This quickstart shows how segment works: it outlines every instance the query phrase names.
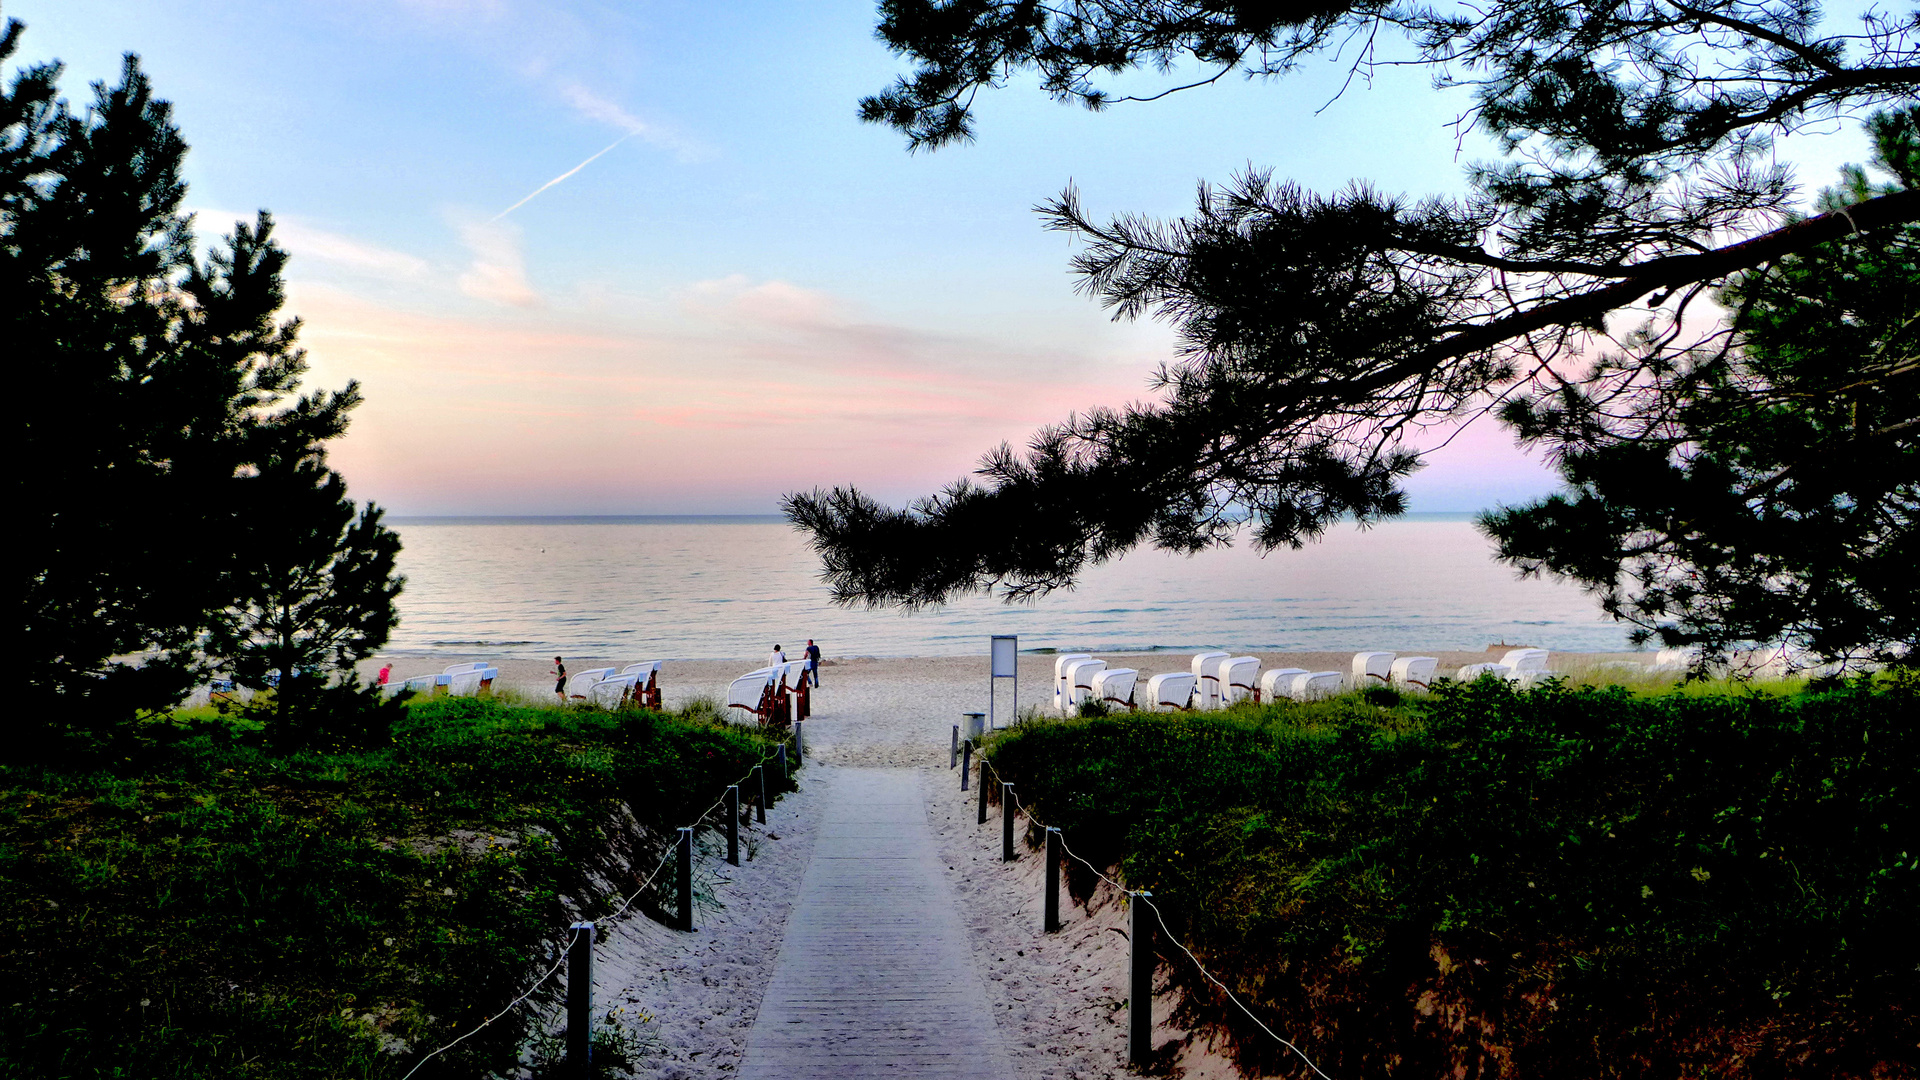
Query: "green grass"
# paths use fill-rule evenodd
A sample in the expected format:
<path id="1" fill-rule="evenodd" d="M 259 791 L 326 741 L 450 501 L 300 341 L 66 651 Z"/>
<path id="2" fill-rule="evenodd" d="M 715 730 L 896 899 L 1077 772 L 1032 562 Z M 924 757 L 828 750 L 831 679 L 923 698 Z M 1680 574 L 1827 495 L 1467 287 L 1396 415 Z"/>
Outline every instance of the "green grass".
<path id="1" fill-rule="evenodd" d="M 992 743 L 989 758 L 1044 823 L 1061 826 L 1076 852 L 1152 891 L 1178 934 L 1274 1029 L 1294 1037 L 1330 1076 L 1911 1076 L 1920 1065 L 1920 936 L 1912 928 L 1920 900 L 1920 696 L 1911 681 L 1807 693 L 1663 694 L 1556 686 L 1525 693 L 1488 679 L 1416 701 L 1388 693 L 1204 714 L 1134 714 L 1022 725 Z M 1222 1036 L 1249 1075 L 1307 1075 L 1300 1062 L 1253 1027 L 1169 950 L 1167 971 L 1187 993 L 1178 1024 Z M 1081 868 L 1068 881 L 1084 897 L 1094 878 Z"/>
<path id="2" fill-rule="evenodd" d="M 492 701 L 440 698 L 413 704 L 389 747 L 368 752 L 274 756 L 260 749 L 257 725 L 205 715 L 150 721 L 121 759 L 67 771 L 43 766 L 0 768 L 0 1064 L 0 1075 L 28 1077 L 386 1077 L 402 1075 L 422 1053 L 499 1009 L 549 963 L 570 919 L 601 915 L 655 863 L 672 834 L 773 747 L 758 732 L 697 716 L 528 707 Z M 425 1067 L 418 1076 L 474 1076 L 514 1063 L 544 997 Z M 643 910 L 667 897 L 642 897 Z"/>

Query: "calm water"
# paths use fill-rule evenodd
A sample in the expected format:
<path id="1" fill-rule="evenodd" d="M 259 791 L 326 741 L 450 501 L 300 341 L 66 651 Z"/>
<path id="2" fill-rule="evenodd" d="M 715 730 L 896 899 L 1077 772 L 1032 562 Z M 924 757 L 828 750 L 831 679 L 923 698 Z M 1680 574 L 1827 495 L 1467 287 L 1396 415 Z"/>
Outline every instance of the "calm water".
<path id="1" fill-rule="evenodd" d="M 1319 544 L 1262 558 L 1242 547 L 1187 558 L 1143 550 L 1091 572 L 1077 589 L 1017 607 L 976 596 L 944 610 L 910 615 L 832 607 L 801 538 L 780 520 L 759 518 L 397 519 L 408 582 L 390 652 L 487 652 L 503 658 L 566 655 L 690 658 L 759 657 L 777 640 L 790 651 L 813 636 L 830 655 L 930 655 L 982 653 L 990 633 L 1018 633 L 1023 649 L 1054 647 L 1108 651 L 1218 647 L 1267 650 L 1479 648 L 1499 640 L 1563 650 L 1626 649 L 1625 633 L 1575 587 L 1543 580 L 1522 581 L 1490 557 L 1489 545 L 1464 516 L 1428 514 L 1361 529 L 1343 526 Z"/>

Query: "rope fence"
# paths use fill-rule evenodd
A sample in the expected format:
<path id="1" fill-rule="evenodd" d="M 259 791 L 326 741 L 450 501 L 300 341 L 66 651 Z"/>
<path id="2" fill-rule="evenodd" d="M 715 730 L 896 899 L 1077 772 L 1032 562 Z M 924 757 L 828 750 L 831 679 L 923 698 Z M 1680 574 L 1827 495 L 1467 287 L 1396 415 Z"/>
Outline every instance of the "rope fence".
<path id="1" fill-rule="evenodd" d="M 670 861 L 679 856 L 680 874 L 676 929 L 692 931 L 691 862 L 694 832 L 717 810 L 728 808 L 729 862 L 738 866 L 737 830 L 740 820 L 740 790 L 751 781 L 758 781 L 756 808 L 759 823 L 765 824 L 769 797 L 765 769 L 777 761 L 785 777 L 789 762 L 785 740 L 724 789 L 722 795 L 693 817 L 693 825 L 679 827 L 677 838 L 638 887 L 624 897 L 616 908 L 596 919 L 572 923 L 561 955 L 527 989 L 500 1009 L 454 1039 L 426 1054 L 401 1079 L 408 1080 L 429 1062 L 512 1012 L 565 967 L 570 968 L 568 980 L 567 1058 L 569 1067 L 586 1077 L 591 1059 L 591 950 L 598 928 L 615 920 L 652 887 Z M 792 722 L 792 738 L 796 759 L 804 756 L 801 721 Z"/>
<path id="2" fill-rule="evenodd" d="M 1053 846 L 1086 869 L 1096 878 L 1128 897 L 1133 919 L 1130 937 L 1129 1058 L 1132 1064 L 1145 1064 L 1150 1053 L 1153 966 L 1152 927 L 1139 914 L 1150 910 L 1162 936 L 1184 954 L 1197 970 L 1270 1038 L 1300 1058 L 1322 1080 L 1332 1080 L 1296 1044 L 1273 1031 L 1246 1003 L 1204 965 L 1193 952 L 1172 933 L 1159 906 L 1152 901 L 1150 891 L 1131 889 L 1067 846 L 1063 829 L 1046 824 L 1019 800 L 1014 784 L 1004 779 L 982 751 L 980 758 L 979 824 L 986 823 L 989 770 L 1001 789 L 1002 819 L 1003 862 L 1013 860 L 1014 815 L 1024 813 L 1031 825 L 1043 829 L 1047 837 L 1048 860 L 1045 904 L 1045 930 L 1050 933 L 1058 930 L 1058 863 Z M 968 777 L 962 772 L 961 789 L 966 790 Z"/>

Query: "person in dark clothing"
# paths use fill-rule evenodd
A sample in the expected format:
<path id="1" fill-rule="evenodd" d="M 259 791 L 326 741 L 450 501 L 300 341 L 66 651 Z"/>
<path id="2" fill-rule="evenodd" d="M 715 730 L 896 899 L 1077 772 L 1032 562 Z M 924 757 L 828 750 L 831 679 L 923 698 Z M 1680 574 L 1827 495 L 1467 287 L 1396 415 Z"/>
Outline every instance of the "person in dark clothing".
<path id="1" fill-rule="evenodd" d="M 819 648 L 813 639 L 808 639 L 803 655 L 807 665 L 807 671 L 814 687 L 819 687 L 819 677 L 818 673 L 822 654 Z"/>
<path id="2" fill-rule="evenodd" d="M 554 673 L 557 678 L 555 690 L 561 704 L 566 704 L 566 688 L 567 676 L 562 657 L 556 656 L 554 660 Z"/>

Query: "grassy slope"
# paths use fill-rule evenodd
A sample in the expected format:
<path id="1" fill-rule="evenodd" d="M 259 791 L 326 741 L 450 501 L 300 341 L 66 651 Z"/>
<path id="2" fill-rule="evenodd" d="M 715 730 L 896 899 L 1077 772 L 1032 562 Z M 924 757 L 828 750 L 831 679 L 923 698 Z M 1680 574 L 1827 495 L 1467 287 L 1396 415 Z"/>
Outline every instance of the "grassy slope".
<path id="1" fill-rule="evenodd" d="M 1153 891 L 1180 936 L 1278 1031 L 1292 1034 L 1331 1076 L 1912 1076 L 1919 1065 L 1920 936 L 1912 928 L 1920 903 L 1920 716 L 1913 687 L 1789 697 L 1754 695 L 1636 697 L 1623 691 L 1553 688 L 1523 694 L 1491 681 L 1388 708 L 1357 698 L 1202 715 L 1134 715 L 1022 726 L 996 742 L 990 758 L 1045 823 L 1062 826 L 1075 851 Z M 1249 1074 L 1308 1075 L 1304 1067 L 1218 998 L 1182 957 L 1167 968 L 1187 991 L 1184 1022 L 1225 1034 Z"/>
<path id="2" fill-rule="evenodd" d="M 463 699 L 416 704 L 387 750 L 270 757 L 224 723 L 150 724 L 141 755 L 79 773 L 40 768 L 0 768 L 0 1060 L 0 1075 L 44 1077 L 397 1077 L 426 1049 L 467 1028 L 517 994 L 556 945 L 570 917 L 604 913 L 612 890 L 636 886 L 623 861 L 650 870 L 666 838 L 771 748 L 757 733 L 704 718 L 528 708 Z M 512 1063 L 524 1038 L 526 1009 L 432 1063 L 419 1076 L 471 1076 Z"/>

